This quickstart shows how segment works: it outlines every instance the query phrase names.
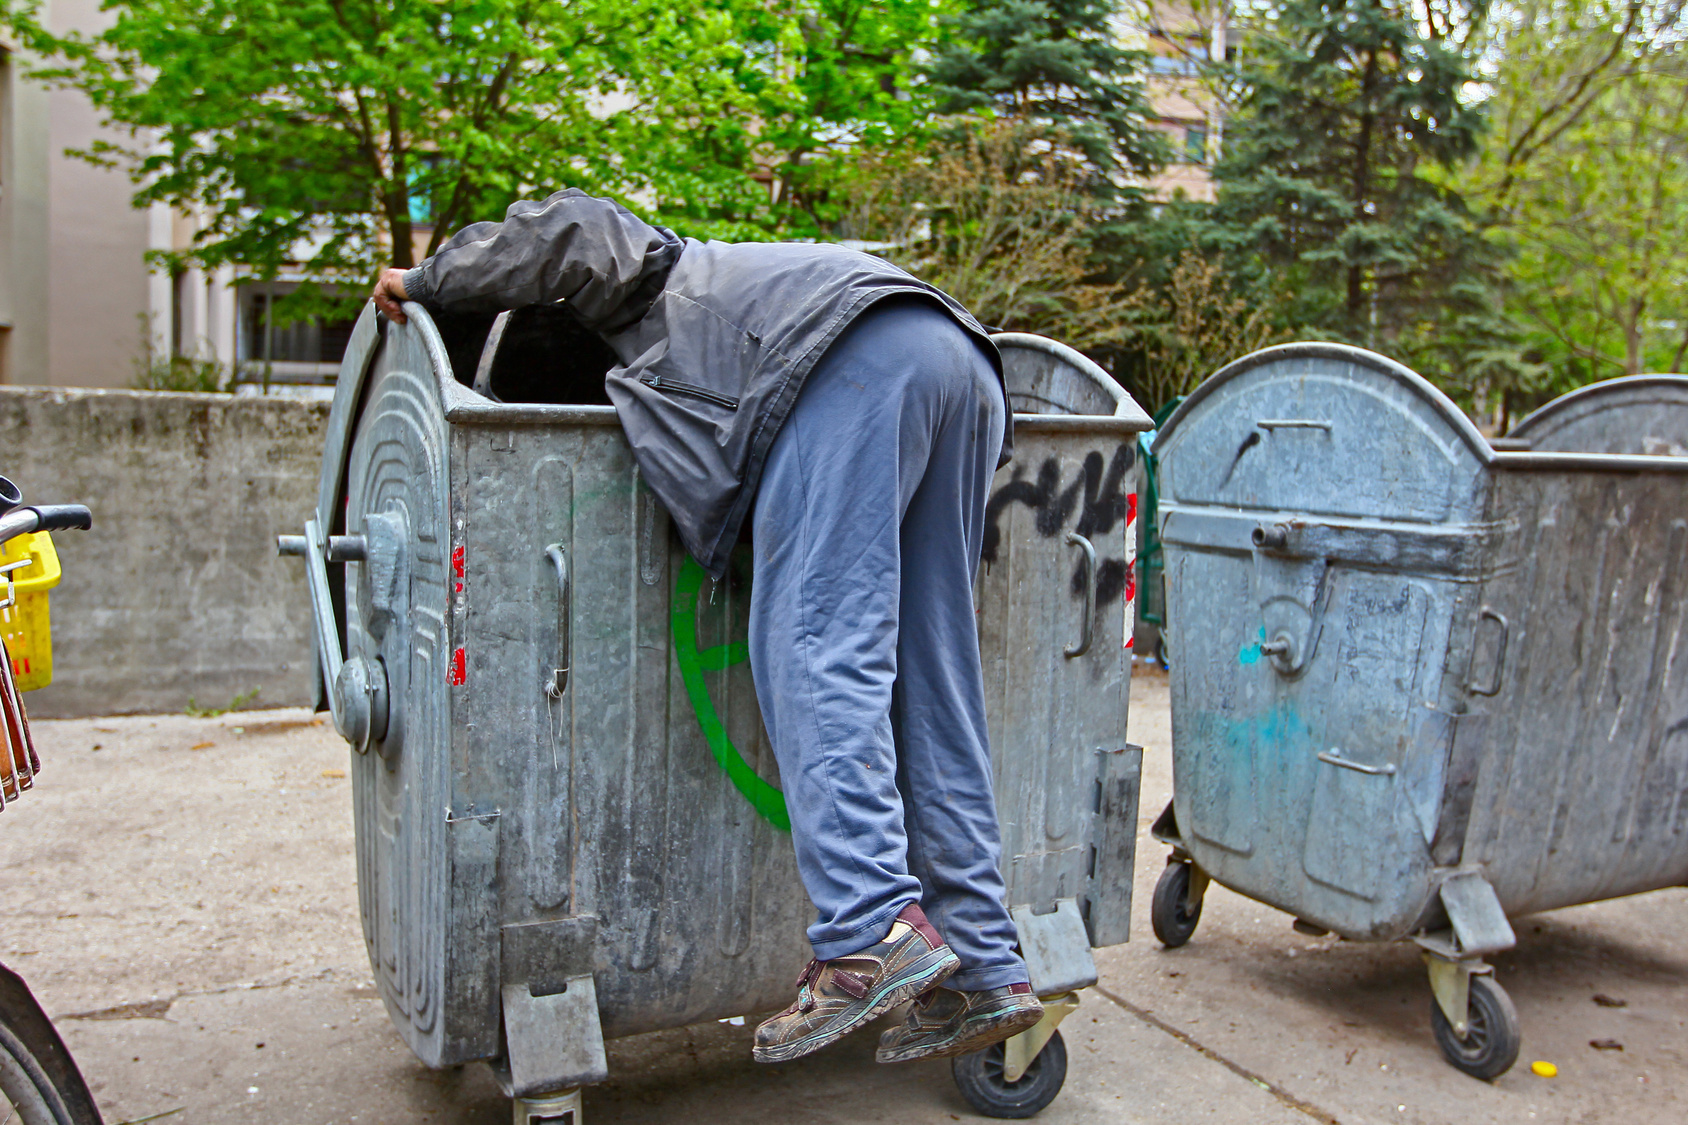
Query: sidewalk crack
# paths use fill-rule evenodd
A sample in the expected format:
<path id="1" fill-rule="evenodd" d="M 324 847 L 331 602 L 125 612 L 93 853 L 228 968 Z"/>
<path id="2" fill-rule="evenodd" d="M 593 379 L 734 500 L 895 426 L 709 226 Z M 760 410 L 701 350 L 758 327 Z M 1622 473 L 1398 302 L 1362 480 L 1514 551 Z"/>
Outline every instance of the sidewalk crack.
<path id="1" fill-rule="evenodd" d="M 1285 1106 L 1308 1116 L 1324 1125 L 1342 1125 L 1337 1117 L 1300 1098 L 1275 1083 L 1227 1058 L 1180 1029 L 1107 989 L 1096 984 L 1094 990 L 1123 1010 L 1207 1058 L 1222 1065 L 1235 1074 L 1269 1093 Z"/>

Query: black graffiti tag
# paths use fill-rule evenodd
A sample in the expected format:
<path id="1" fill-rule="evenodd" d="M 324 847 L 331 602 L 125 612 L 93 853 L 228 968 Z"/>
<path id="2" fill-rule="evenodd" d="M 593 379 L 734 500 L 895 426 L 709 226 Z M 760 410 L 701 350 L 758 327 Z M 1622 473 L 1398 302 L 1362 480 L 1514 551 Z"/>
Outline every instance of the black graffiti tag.
<path id="1" fill-rule="evenodd" d="M 1130 516 L 1131 497 L 1123 488 L 1126 475 L 1136 462 L 1135 445 L 1120 443 L 1107 463 L 1099 450 L 1087 454 L 1077 477 L 1062 488 L 1059 461 L 1051 456 L 1040 465 L 1035 481 L 1025 480 L 1023 467 L 1015 465 L 1011 479 L 996 490 L 988 502 L 981 558 L 987 565 L 996 562 L 1001 542 L 1000 516 L 1011 504 L 1023 504 L 1035 511 L 1034 527 L 1041 538 L 1051 538 L 1061 531 L 1078 508 L 1077 534 L 1091 539 L 1108 533 Z M 1124 558 L 1102 558 L 1098 564 L 1096 595 L 1098 605 L 1107 605 L 1121 597 L 1128 578 Z M 1082 565 L 1075 565 L 1071 589 L 1075 595 L 1083 593 Z"/>

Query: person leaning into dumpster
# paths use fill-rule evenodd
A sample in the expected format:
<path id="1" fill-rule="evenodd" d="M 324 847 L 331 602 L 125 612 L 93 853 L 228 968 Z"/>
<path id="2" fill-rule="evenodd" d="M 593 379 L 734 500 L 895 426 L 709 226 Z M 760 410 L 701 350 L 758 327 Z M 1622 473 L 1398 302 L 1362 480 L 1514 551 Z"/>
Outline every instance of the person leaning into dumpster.
<path id="1" fill-rule="evenodd" d="M 372 295 L 381 312 L 403 324 L 402 300 L 449 312 L 488 312 L 563 301 L 618 357 L 605 382 L 644 478 L 669 510 L 685 547 L 718 579 L 747 519 L 755 551 L 748 638 L 756 693 L 778 763 L 800 875 L 818 914 L 808 931 L 814 957 L 798 980 L 795 1003 L 756 1029 L 756 1059 L 787 1062 L 833 1042 L 900 1003 L 914 999 L 907 1022 L 883 1034 L 877 1058 L 889 1062 L 970 1053 L 1030 1027 L 1041 1017 L 1005 901 L 972 588 L 981 551 L 988 487 L 1012 440 L 998 353 L 978 321 L 949 296 L 872 255 L 833 245 L 696 242 L 640 220 L 622 206 L 572 189 L 511 206 L 502 222 L 469 225 L 413 270 L 385 270 Z"/>

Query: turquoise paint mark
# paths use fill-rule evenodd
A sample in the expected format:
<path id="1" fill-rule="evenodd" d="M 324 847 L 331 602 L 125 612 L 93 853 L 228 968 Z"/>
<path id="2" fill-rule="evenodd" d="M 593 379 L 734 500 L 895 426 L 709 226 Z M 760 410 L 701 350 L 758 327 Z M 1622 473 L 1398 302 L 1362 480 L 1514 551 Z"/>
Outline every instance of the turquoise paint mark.
<path id="1" fill-rule="evenodd" d="M 707 574 L 689 555 L 678 574 L 671 616 L 671 626 L 676 658 L 688 698 L 713 756 L 735 786 L 760 816 L 782 831 L 790 832 L 789 814 L 781 791 L 758 776 L 730 740 L 703 677 L 704 671 L 720 671 L 748 660 L 748 647 L 739 642 L 698 650 L 696 631 L 696 610 L 698 595 Z"/>
<path id="2" fill-rule="evenodd" d="M 1267 638 L 1263 626 L 1259 632 L 1258 640 L 1250 644 L 1246 644 L 1240 648 L 1238 656 L 1239 663 L 1246 666 L 1256 664 L 1261 658 L 1261 647 Z"/>

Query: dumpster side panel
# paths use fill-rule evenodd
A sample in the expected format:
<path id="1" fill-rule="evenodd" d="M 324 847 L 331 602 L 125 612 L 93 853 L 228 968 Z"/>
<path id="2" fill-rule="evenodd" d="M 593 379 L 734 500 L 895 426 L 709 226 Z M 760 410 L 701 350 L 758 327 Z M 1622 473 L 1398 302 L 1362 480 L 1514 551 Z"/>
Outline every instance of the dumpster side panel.
<path id="1" fill-rule="evenodd" d="M 1057 899 L 1079 897 L 1097 944 L 1122 940 L 1129 911 L 1129 873 L 1117 871 L 1118 856 L 1103 870 L 1097 870 L 1098 828 L 1096 813 L 1098 787 L 1124 747 L 1130 665 L 1125 528 L 1135 505 L 1136 463 L 1133 435 L 1048 432 L 1027 424 L 1017 431 L 1015 461 L 997 473 L 987 509 L 986 539 L 977 593 L 981 647 L 1009 903 L 1043 913 L 1055 909 Z M 1094 583 L 1085 584 L 1086 554 L 1068 535 L 1082 536 L 1095 548 Z M 1088 635 L 1089 647 L 1082 655 L 1066 656 Z"/>
<path id="2" fill-rule="evenodd" d="M 462 933 L 454 899 L 451 762 L 455 738 L 448 684 L 453 641 L 447 580 L 452 539 L 448 513 L 449 438 L 438 409 L 429 356 L 416 335 L 389 336 L 374 361 L 365 409 L 358 420 L 347 477 L 346 528 L 357 535 L 388 528 L 389 567 L 367 562 L 347 564 L 347 633 L 351 653 L 380 659 L 386 669 L 393 722 L 371 752 L 353 756 L 352 766 L 360 898 L 366 942 L 377 986 L 397 1027 L 421 1059 L 435 1066 L 479 1056 L 496 1046 L 496 1025 L 483 1018 L 496 993 L 496 964 L 450 978 L 445 969 L 445 948 L 485 948 L 484 936 Z M 472 863 L 484 858 L 485 848 L 465 846 L 461 854 Z"/>
<path id="3" fill-rule="evenodd" d="M 1470 620 L 1474 656 L 1468 679 L 1483 689 L 1498 683 L 1498 693 L 1481 704 L 1488 712 L 1487 737 L 1463 860 L 1482 866 L 1508 913 L 1519 914 L 1688 882 L 1688 598 L 1688 473 L 1516 468 L 1497 471 L 1496 506 L 1511 526 L 1504 567 L 1483 587 L 1483 607 L 1498 615 Z"/>
<path id="4" fill-rule="evenodd" d="M 1171 672 L 1175 698 L 1185 701 L 1173 709 L 1174 779 L 1178 825 L 1192 856 L 1215 878 L 1234 889 L 1353 938 L 1397 937 L 1419 917 L 1433 890 L 1429 846 L 1437 821 L 1448 749 L 1443 663 L 1456 584 L 1424 577 L 1332 568 L 1321 576 L 1317 645 L 1304 672 L 1287 678 L 1259 653 L 1269 623 L 1254 597 L 1256 560 L 1246 554 L 1190 550 L 1168 540 L 1176 571 L 1171 589 L 1202 592 L 1180 608 L 1192 614 L 1177 635 L 1180 655 Z"/>
<path id="5" fill-rule="evenodd" d="M 471 590 L 486 591 L 485 601 L 470 598 L 468 723 L 485 793 L 503 792 L 498 916 L 503 926 L 545 924 L 573 933 L 575 919 L 591 919 L 595 953 L 581 971 L 594 971 L 603 1031 L 610 1038 L 783 1004 L 803 956 L 801 936 L 808 914 L 787 836 L 759 815 L 722 770 L 704 733 L 705 715 L 770 784 L 778 785 L 743 652 L 750 570 L 743 554 L 720 585 L 708 582 L 670 533 L 667 514 L 641 480 L 622 432 L 616 425 L 543 426 L 459 426 L 474 468 L 466 488 Z M 518 979 L 533 966 L 509 965 L 503 983 L 550 987 L 553 981 Z M 558 698 L 548 698 L 543 685 L 566 666 L 566 686 Z M 567 588 L 546 554 L 559 545 L 566 560 Z M 691 646 L 675 643 L 685 626 L 693 630 Z"/>

